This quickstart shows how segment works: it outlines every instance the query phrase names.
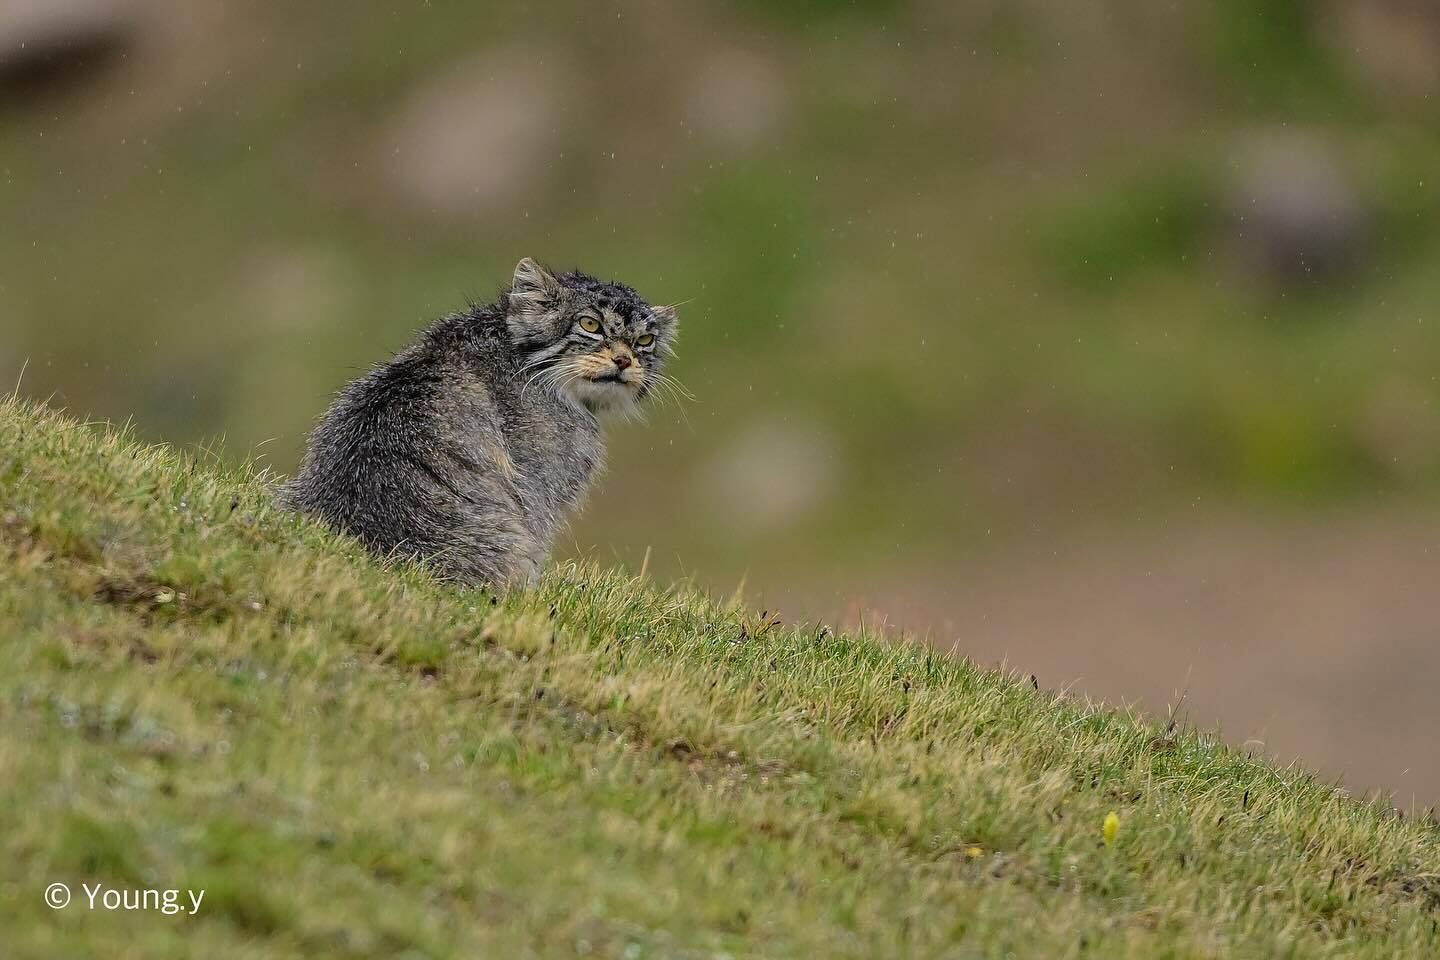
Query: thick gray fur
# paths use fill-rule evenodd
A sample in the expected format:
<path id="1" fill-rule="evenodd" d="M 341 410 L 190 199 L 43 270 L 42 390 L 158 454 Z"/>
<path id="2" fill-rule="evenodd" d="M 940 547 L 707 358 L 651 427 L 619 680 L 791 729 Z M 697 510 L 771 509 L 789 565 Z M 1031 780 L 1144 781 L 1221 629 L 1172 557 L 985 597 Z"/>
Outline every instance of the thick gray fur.
<path id="1" fill-rule="evenodd" d="M 544 566 L 554 536 L 580 502 L 605 453 L 597 414 L 626 409 L 669 381 L 660 368 L 672 351 L 677 322 L 673 308 L 651 306 L 630 288 L 575 272 L 555 274 L 526 258 L 497 302 L 440 319 L 400 353 L 343 389 L 314 430 L 300 472 L 281 489 L 280 503 L 353 534 L 379 555 L 420 557 L 442 576 L 464 583 L 506 587 L 533 581 Z"/>

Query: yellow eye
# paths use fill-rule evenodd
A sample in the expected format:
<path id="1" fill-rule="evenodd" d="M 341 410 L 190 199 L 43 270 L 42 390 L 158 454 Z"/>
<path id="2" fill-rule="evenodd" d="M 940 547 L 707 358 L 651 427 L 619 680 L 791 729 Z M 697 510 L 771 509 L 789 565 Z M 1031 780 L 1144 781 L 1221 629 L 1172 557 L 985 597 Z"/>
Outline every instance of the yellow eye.
<path id="1" fill-rule="evenodd" d="M 579 322 L 580 328 L 587 332 L 594 333 L 599 331 L 601 325 L 599 320 L 592 316 L 587 315 L 582 317 Z"/>
<path id="2" fill-rule="evenodd" d="M 654 343 L 655 337 L 650 334 L 645 334 L 636 339 L 637 346 L 646 347 Z"/>

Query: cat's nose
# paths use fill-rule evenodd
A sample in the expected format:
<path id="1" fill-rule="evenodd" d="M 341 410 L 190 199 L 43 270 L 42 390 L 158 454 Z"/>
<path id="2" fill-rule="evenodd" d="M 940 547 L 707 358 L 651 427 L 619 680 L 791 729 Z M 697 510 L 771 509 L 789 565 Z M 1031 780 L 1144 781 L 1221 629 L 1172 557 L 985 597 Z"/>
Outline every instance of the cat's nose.
<path id="1" fill-rule="evenodd" d="M 626 354 L 615 354 L 611 358 L 618 369 L 623 370 L 632 365 L 632 360 L 630 356 Z"/>

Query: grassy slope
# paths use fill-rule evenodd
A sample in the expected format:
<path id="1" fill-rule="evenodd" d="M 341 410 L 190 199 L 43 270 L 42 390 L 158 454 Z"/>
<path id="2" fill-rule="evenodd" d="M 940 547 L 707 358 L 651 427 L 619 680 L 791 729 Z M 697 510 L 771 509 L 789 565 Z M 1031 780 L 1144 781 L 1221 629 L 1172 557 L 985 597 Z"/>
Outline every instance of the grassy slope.
<path id="1" fill-rule="evenodd" d="M 774 625 L 744 609 L 587 567 L 561 567 L 537 590 L 499 600 L 434 584 L 413 568 L 382 569 L 350 544 L 272 509 L 263 481 L 13 403 L 0 408 L 0 819 L 0 932 L 6 957 L 331 956 L 966 956 L 1016 951 L 1021 956 L 1435 955 L 1440 856 L 1436 827 L 1353 801 L 1302 772 L 1275 770 L 1185 730 L 1169 736 L 1135 718 L 1034 691 L 1027 682 L 872 637 Z M 50 881 L 206 888 L 197 917 L 49 911 L 40 895 Z M 1122 824 L 1112 846 L 1103 844 L 1101 822 L 1114 809 Z"/>

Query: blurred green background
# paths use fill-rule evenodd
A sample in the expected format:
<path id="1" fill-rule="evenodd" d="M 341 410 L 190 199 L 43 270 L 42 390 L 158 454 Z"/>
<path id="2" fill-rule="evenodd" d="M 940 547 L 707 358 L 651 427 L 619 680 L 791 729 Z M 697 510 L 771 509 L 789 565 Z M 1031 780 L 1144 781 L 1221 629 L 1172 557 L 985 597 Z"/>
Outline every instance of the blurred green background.
<path id="1" fill-rule="evenodd" d="M 0 0 L 0 377 L 80 414 L 133 422 L 146 438 L 212 447 L 289 472 L 330 393 L 437 316 L 493 294 L 522 255 L 627 281 L 656 302 L 684 301 L 678 375 L 697 399 L 613 430 L 611 469 L 559 553 L 600 556 L 665 579 L 683 575 L 804 617 L 881 618 L 984 662 L 1005 661 L 1043 682 L 1163 710 L 1181 701 L 1194 719 L 1404 797 L 1440 798 L 1440 771 L 1426 768 L 1440 714 L 1424 678 L 1440 670 L 1435 595 L 1440 569 L 1440 230 L 1440 9 L 1425 0 L 1219 0 L 1215 2 L 856 0 L 553 3 Z"/>

